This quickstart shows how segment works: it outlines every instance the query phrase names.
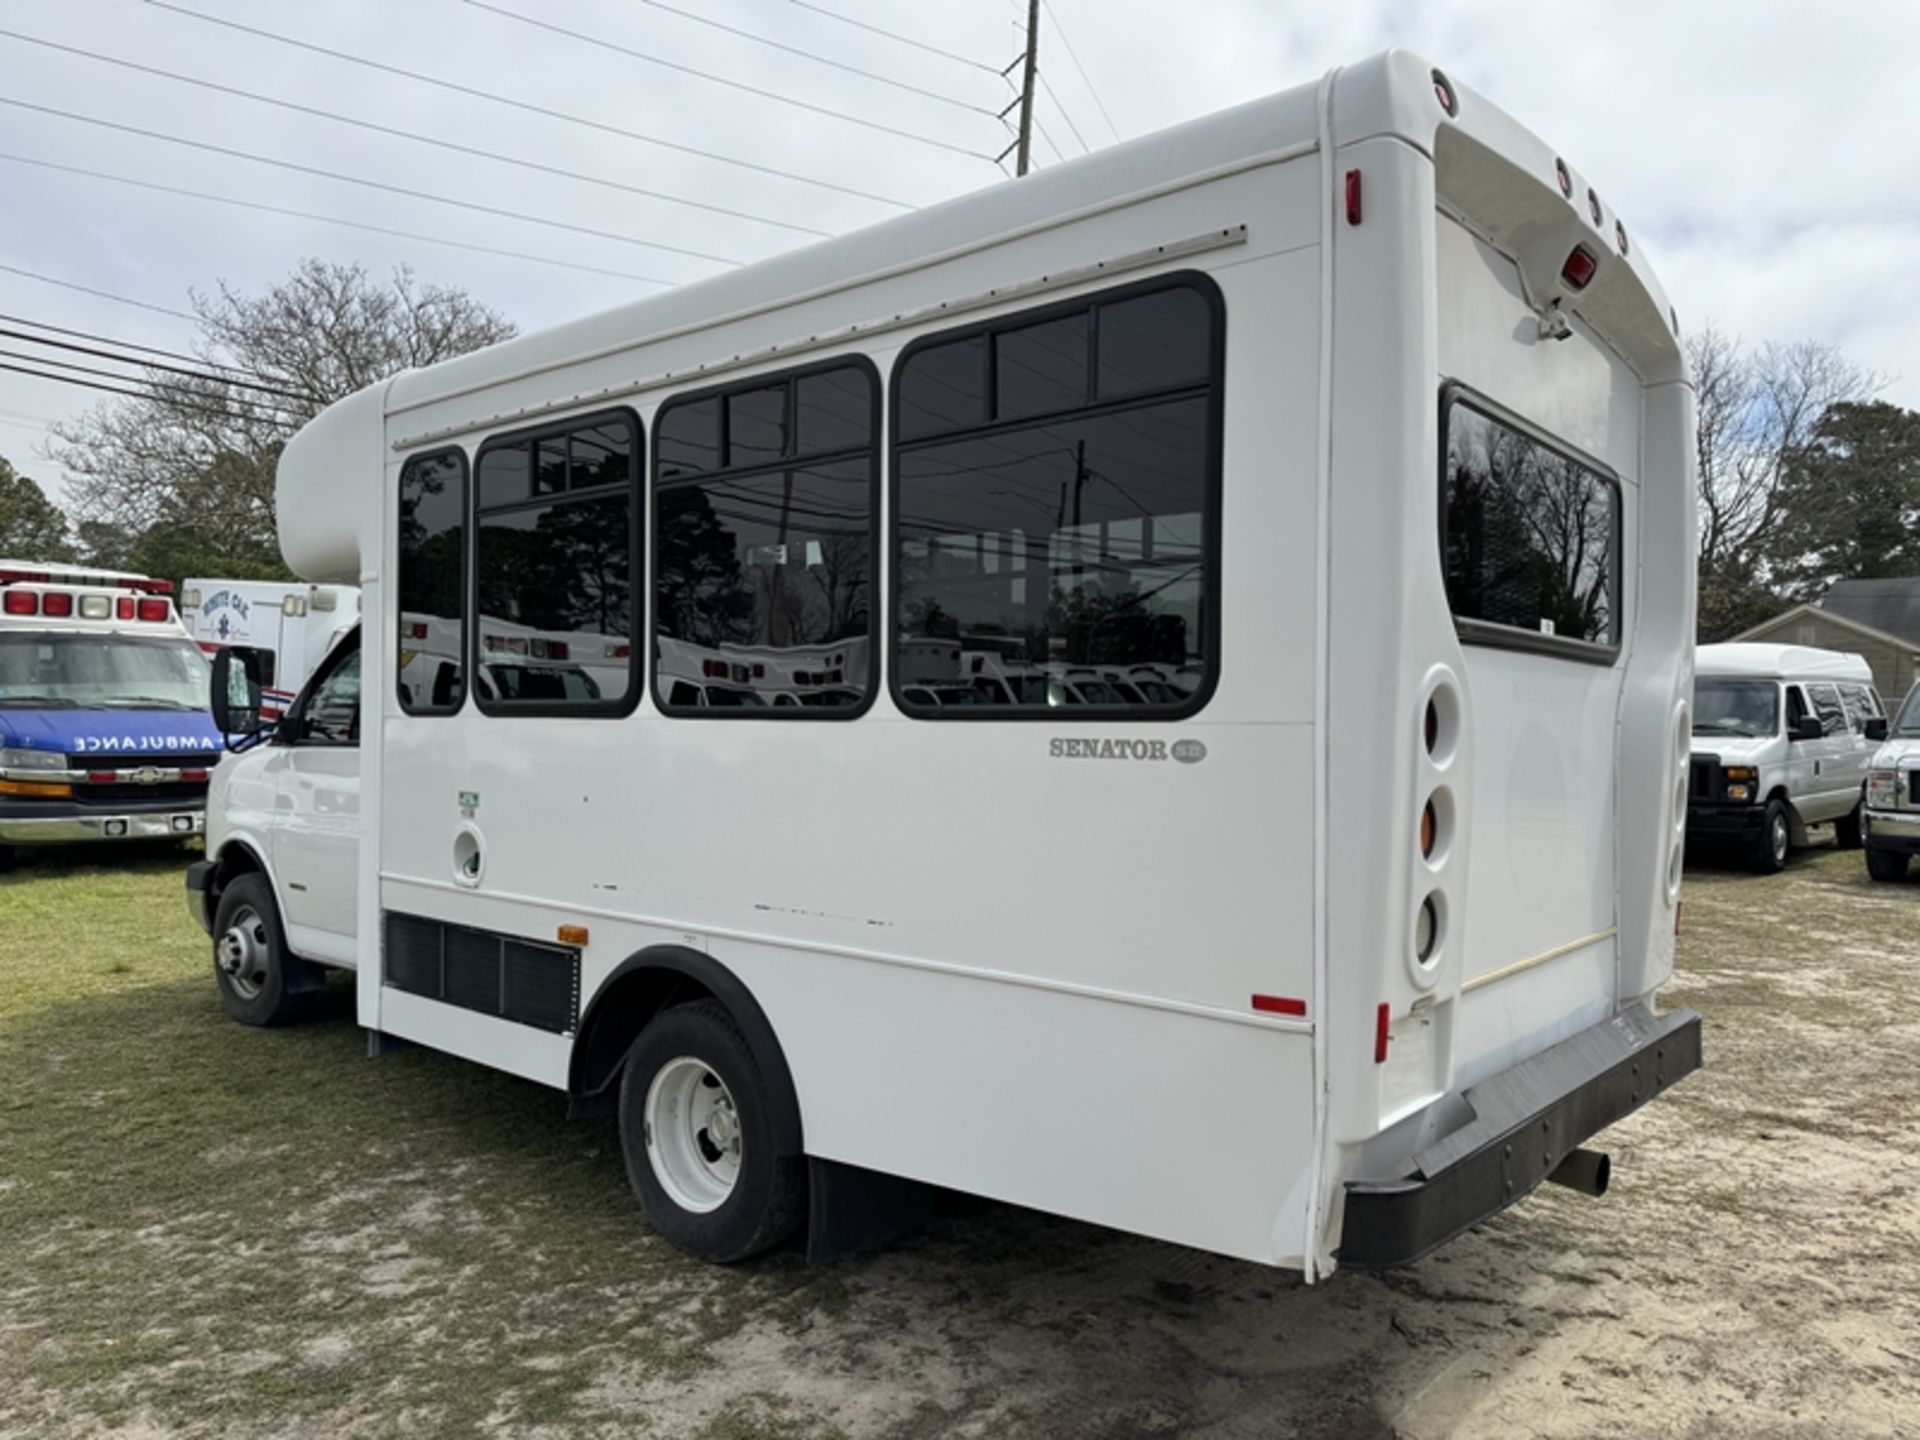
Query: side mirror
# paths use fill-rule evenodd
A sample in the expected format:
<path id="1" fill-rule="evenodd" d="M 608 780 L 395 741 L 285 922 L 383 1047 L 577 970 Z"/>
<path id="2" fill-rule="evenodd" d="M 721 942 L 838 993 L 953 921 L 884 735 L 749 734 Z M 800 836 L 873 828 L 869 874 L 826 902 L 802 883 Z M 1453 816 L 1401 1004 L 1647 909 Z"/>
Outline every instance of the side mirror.
<path id="1" fill-rule="evenodd" d="M 1865 721 L 1863 731 L 1865 738 L 1876 742 L 1885 741 L 1889 734 L 1889 724 L 1887 719 L 1883 717 L 1872 717 Z"/>
<path id="2" fill-rule="evenodd" d="M 232 646 L 219 651 L 214 655 L 210 688 L 210 708 L 214 722 L 224 735 L 254 736 L 261 732 L 262 657 L 251 647 Z"/>
<path id="3" fill-rule="evenodd" d="M 1798 741 L 1823 739 L 1824 729 L 1819 716 L 1800 716 L 1794 723 L 1790 739 Z"/>

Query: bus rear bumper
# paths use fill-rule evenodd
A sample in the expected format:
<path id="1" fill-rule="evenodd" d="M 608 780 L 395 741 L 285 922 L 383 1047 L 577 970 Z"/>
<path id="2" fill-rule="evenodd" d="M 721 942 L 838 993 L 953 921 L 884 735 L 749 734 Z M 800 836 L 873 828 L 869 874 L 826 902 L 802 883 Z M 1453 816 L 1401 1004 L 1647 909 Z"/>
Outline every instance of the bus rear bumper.
<path id="1" fill-rule="evenodd" d="M 1596 1133 L 1635 1110 L 1693 1071 L 1703 1063 L 1699 1014 L 1682 1008 L 1657 1017 L 1638 1007 L 1579 1033 L 1464 1092 L 1476 1118 L 1413 1156 L 1413 1174 L 1396 1180 L 1348 1182 L 1338 1264 L 1370 1270 L 1409 1264 L 1532 1193 L 1566 1157 Z"/>

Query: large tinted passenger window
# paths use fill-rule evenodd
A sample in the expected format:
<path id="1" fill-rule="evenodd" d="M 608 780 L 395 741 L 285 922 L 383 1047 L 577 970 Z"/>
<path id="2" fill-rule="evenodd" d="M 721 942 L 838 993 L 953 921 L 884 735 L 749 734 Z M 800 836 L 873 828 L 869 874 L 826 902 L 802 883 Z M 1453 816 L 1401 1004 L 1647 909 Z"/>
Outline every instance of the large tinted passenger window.
<path id="1" fill-rule="evenodd" d="M 465 538 L 467 510 L 466 457 L 459 449 L 411 458 L 402 469 L 399 486 L 397 593 L 400 613 L 397 653 L 397 691 L 401 709 L 413 714 L 446 714 L 458 710 L 464 698 L 466 589 Z"/>
<path id="2" fill-rule="evenodd" d="M 481 707 L 490 713 L 625 714 L 638 700 L 639 659 L 633 644 L 637 615 L 639 427 L 631 413 L 622 410 L 488 441 L 479 458 L 475 587 L 478 617 L 476 690 Z"/>
<path id="3" fill-rule="evenodd" d="M 1615 483 L 1598 470 L 1480 408 L 1468 396 L 1453 394 L 1445 398 L 1444 547 L 1446 589 L 1463 638 L 1498 644 L 1526 643 L 1603 658 L 1617 646 L 1620 538 L 1619 492 Z"/>
<path id="4" fill-rule="evenodd" d="M 878 380 L 870 364 L 840 361 L 666 403 L 658 415 L 654 504 L 656 702 L 668 713 L 786 718 L 847 716 L 865 709 L 871 697 L 874 587 L 877 565 L 874 517 L 878 475 Z"/>
<path id="5" fill-rule="evenodd" d="M 1807 692 L 1821 721 L 1824 735 L 1831 737 L 1846 734 L 1848 727 L 1840 695 L 1835 687 L 1829 684 L 1812 684 L 1807 687 Z"/>
<path id="6" fill-rule="evenodd" d="M 1016 717 L 1080 706 L 1081 714 L 1171 717 L 1197 710 L 1215 683 L 1218 653 L 1218 507 L 1222 313 L 1217 291 L 1205 277 L 1183 276 L 1006 318 L 979 332 L 913 345 L 896 370 L 894 597 L 896 700 L 906 712 L 926 718 Z"/>

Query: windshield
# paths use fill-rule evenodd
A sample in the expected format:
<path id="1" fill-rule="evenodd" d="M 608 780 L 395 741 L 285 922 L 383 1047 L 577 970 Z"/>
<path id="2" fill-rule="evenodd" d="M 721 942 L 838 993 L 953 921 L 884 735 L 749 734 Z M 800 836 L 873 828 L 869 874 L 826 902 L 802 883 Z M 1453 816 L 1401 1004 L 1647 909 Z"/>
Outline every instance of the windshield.
<path id="1" fill-rule="evenodd" d="M 1903 737 L 1920 737 L 1920 686 L 1916 686 L 1908 695 L 1902 707 L 1891 733 Z"/>
<path id="2" fill-rule="evenodd" d="M 1778 733 L 1779 689 L 1774 681 L 1713 679 L 1696 682 L 1692 733 L 1696 736 L 1770 737 Z"/>
<path id="3" fill-rule="evenodd" d="M 206 710 L 210 667 L 196 645 L 184 637 L 156 637 L 107 634 L 54 633 L 0 633 L 0 707 L 31 708 Z"/>

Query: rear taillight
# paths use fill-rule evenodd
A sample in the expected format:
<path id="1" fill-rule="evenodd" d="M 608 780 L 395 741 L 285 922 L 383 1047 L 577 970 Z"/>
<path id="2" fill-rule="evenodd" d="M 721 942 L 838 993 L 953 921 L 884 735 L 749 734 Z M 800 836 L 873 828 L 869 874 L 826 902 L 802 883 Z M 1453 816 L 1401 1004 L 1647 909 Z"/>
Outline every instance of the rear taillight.
<path id="1" fill-rule="evenodd" d="M 1562 270 L 1562 278 L 1569 288 L 1576 291 L 1582 290 L 1591 282 L 1598 268 L 1597 258 L 1583 246 L 1575 246 L 1568 255 Z"/>

